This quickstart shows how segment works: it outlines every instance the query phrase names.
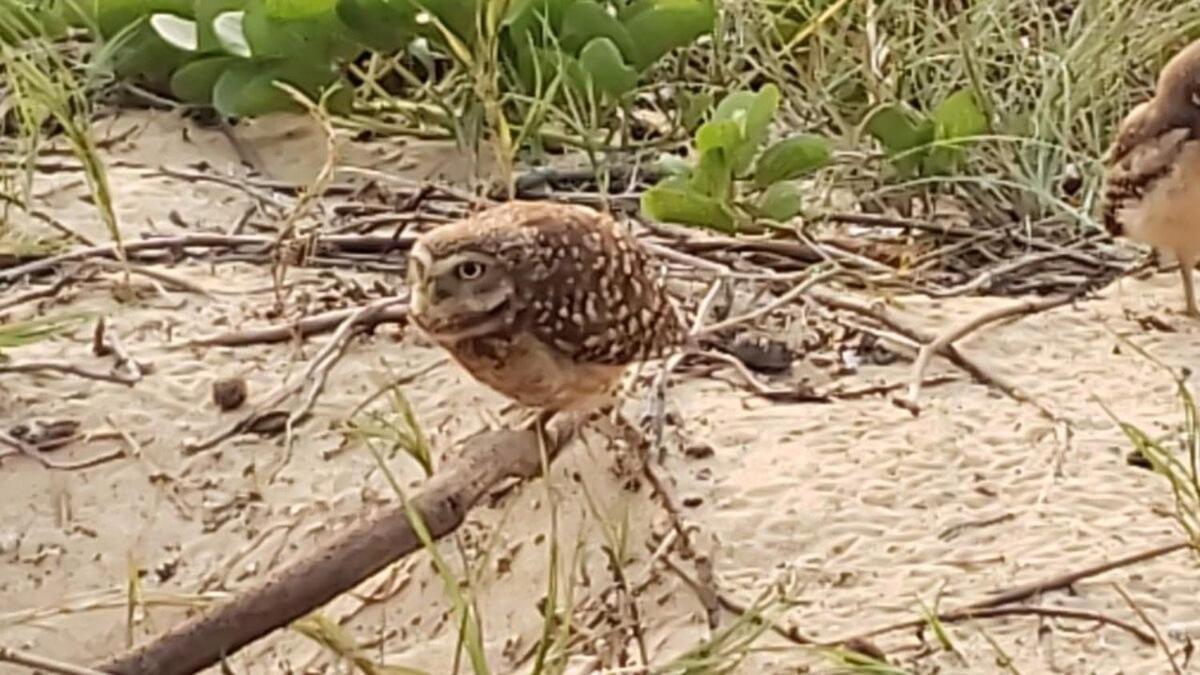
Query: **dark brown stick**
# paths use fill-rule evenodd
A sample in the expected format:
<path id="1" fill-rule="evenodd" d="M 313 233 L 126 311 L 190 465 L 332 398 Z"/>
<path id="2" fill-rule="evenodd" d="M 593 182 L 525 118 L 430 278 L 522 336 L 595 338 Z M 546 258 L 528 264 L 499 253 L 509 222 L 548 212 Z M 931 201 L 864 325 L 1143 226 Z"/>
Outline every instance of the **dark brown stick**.
<path id="1" fill-rule="evenodd" d="M 375 516 L 316 552 L 274 572 L 259 584 L 141 646 L 97 666 L 98 671 L 128 675 L 186 675 L 214 665 L 241 648 L 319 608 L 397 560 L 423 547 L 402 506 L 395 506 Z M 529 430 L 491 432 L 469 439 L 459 453 L 410 498 L 434 539 L 442 538 L 460 526 L 469 510 L 496 485 L 509 478 L 527 479 L 539 475 L 542 469 L 537 434 Z M 562 449 L 570 430 L 556 427 L 551 449 Z"/>

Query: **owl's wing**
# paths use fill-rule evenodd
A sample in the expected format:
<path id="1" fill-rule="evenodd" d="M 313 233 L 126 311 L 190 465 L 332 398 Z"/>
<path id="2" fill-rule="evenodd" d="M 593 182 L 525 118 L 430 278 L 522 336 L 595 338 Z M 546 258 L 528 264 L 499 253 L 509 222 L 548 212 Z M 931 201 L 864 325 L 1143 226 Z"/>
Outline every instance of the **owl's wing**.
<path id="1" fill-rule="evenodd" d="M 684 342 L 687 332 L 660 279 L 652 259 L 633 237 L 605 214 L 566 206 L 543 213 L 526 223 L 535 245 L 527 249 L 537 253 L 520 265 L 518 286 L 525 290 L 526 325 L 542 341 L 578 362 L 621 365 L 658 357 Z"/>
<path id="2" fill-rule="evenodd" d="M 1135 205 L 1158 180 L 1167 176 L 1176 166 L 1187 146 L 1200 140 L 1200 130 L 1192 126 L 1165 126 L 1149 130 L 1133 127 L 1119 134 L 1108 154 L 1104 191 L 1103 217 L 1106 230 L 1115 235 L 1121 234 L 1124 228 L 1120 214 L 1125 208 Z"/>

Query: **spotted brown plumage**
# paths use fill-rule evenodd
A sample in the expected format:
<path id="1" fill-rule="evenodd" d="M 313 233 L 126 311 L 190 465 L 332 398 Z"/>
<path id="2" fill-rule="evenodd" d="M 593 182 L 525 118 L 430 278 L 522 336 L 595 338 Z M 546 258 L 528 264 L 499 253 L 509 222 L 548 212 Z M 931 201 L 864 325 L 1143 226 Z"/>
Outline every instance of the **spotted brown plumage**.
<path id="1" fill-rule="evenodd" d="M 651 259 L 640 243 L 611 217 L 584 207 L 544 202 L 513 201 L 424 234 L 413 246 L 409 269 L 413 321 L 445 349 L 477 379 L 524 405 L 558 410 L 596 407 L 607 403 L 626 366 L 661 356 L 685 343 L 688 335 Z"/>
<path id="2" fill-rule="evenodd" d="M 1160 74 L 1153 98 L 1136 106 L 1122 121 L 1104 162 L 1106 167 L 1103 214 L 1105 228 L 1114 235 L 1125 236 L 1173 253 L 1179 260 L 1188 315 L 1199 317 L 1192 279 L 1193 268 L 1200 257 L 1200 40 L 1185 48 L 1167 63 Z"/>

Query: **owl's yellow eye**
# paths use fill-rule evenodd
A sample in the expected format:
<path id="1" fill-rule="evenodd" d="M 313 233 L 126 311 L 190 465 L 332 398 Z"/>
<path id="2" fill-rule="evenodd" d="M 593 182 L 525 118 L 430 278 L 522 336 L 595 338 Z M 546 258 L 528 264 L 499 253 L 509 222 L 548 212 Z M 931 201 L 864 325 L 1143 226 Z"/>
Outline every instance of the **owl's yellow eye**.
<path id="1" fill-rule="evenodd" d="M 463 280 L 473 280 L 479 278 L 483 273 L 485 269 L 484 265 L 478 262 L 472 261 L 466 261 L 457 265 L 456 272 L 458 277 Z"/>

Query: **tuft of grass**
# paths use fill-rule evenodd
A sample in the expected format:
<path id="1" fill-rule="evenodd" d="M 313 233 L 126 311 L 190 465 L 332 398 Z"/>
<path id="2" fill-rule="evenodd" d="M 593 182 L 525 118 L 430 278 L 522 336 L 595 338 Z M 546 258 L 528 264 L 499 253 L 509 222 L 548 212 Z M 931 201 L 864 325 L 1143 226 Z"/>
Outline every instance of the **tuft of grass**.
<path id="1" fill-rule="evenodd" d="M 713 675 L 734 672 L 744 659 L 755 650 L 755 644 L 769 630 L 772 623 L 771 616 L 783 605 L 779 599 L 764 595 L 732 622 L 716 631 L 713 635 L 661 667 L 653 669 L 654 673 L 686 675 Z"/>
<path id="2" fill-rule="evenodd" d="M 402 503 L 409 521 L 423 546 L 429 554 L 451 603 L 459 624 L 461 644 L 466 650 L 475 675 L 486 675 L 490 673 L 483 645 L 482 625 L 476 608 L 469 596 L 469 591 L 459 580 L 440 551 L 420 513 L 415 508 L 384 458 L 374 444 L 368 441 L 368 448 L 392 489 Z M 414 424 L 405 430 L 408 437 L 424 438 L 425 434 L 419 425 Z M 407 420 L 402 420 L 400 424 L 408 424 Z"/>
<path id="3" fill-rule="evenodd" d="M 823 651 L 827 658 L 838 667 L 836 672 L 848 675 L 912 675 L 912 672 L 862 653 L 844 648 L 833 648 Z"/>
<path id="4" fill-rule="evenodd" d="M 336 622 L 318 612 L 314 612 L 291 623 L 291 629 L 301 634 L 337 655 L 342 660 L 350 663 L 364 675 L 430 675 L 424 671 L 400 666 L 390 666 L 377 663 L 365 655 L 352 635 Z"/>
<path id="5" fill-rule="evenodd" d="M 74 327 L 87 320 L 89 316 L 82 314 L 71 314 L 62 316 L 33 319 L 8 323 L 0 326 L 0 361 L 7 360 L 5 350 L 23 346 L 54 337 Z"/>
<path id="6" fill-rule="evenodd" d="M 91 132 L 92 109 L 86 85 L 76 77 L 75 69 L 58 46 L 49 39 L 31 9 L 17 3 L 0 13 L 0 31 L 32 36 L 12 44 L 0 40 L 0 62 L 7 79 L 7 105 L 17 121 L 17 131 L 24 147 L 25 191 L 27 196 L 38 150 L 44 132 L 51 123 L 61 132 L 74 155 L 81 162 L 92 199 L 115 246 L 120 263 L 126 264 L 126 257 L 106 168 Z"/>
<path id="7" fill-rule="evenodd" d="M 1178 452 L 1172 451 L 1165 439 L 1155 439 L 1134 424 L 1121 420 L 1102 400 L 1096 399 L 1106 413 L 1119 427 L 1133 446 L 1134 450 L 1149 462 L 1153 470 L 1167 480 L 1171 488 L 1175 504 L 1174 518 L 1196 549 L 1200 552 L 1200 416 L 1195 398 L 1186 381 L 1187 371 L 1181 374 L 1144 349 L 1121 336 L 1122 342 L 1170 376 L 1174 382 L 1177 398 L 1183 418 L 1182 429 L 1178 439 Z"/>
<path id="8" fill-rule="evenodd" d="M 347 424 L 348 432 L 365 442 L 377 441 L 386 443 L 390 450 L 390 456 L 394 456 L 398 452 L 402 452 L 409 456 L 420 466 L 426 477 L 433 476 L 434 468 L 431 447 L 413 407 L 399 386 L 393 386 L 389 392 L 390 410 L 386 413 L 371 411 L 367 413 L 368 420 L 354 419 Z"/>

